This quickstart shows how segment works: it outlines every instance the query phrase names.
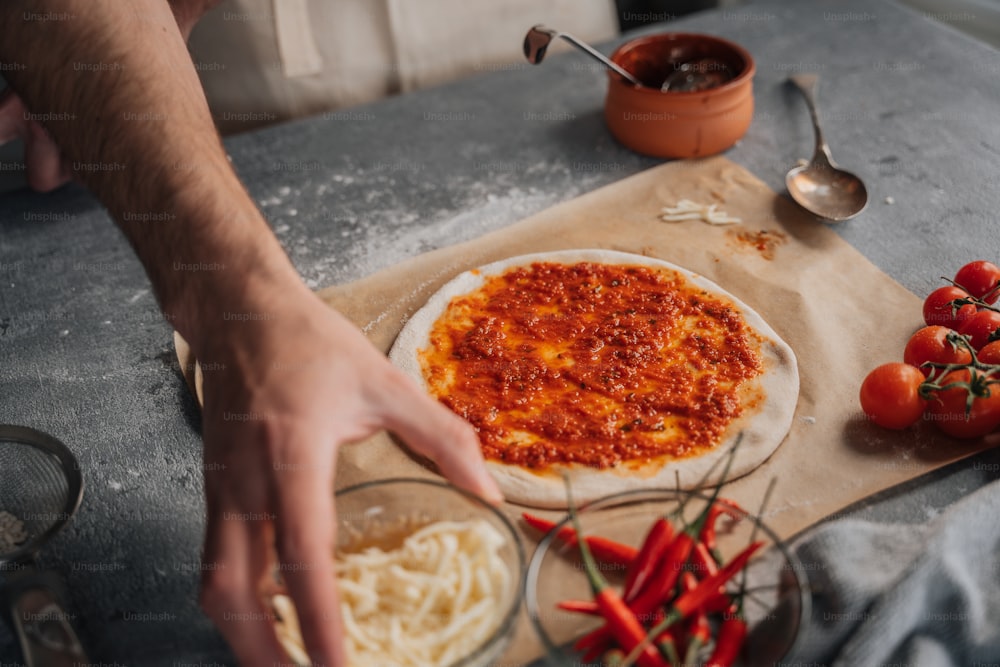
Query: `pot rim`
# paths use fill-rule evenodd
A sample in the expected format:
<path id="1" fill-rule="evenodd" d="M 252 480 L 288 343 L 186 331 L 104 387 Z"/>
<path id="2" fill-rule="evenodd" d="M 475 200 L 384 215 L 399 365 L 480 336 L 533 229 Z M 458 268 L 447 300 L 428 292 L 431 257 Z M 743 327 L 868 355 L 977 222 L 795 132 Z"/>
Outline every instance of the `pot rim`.
<path id="1" fill-rule="evenodd" d="M 754 58 L 745 48 L 736 43 L 726 39 L 705 33 L 675 32 L 667 32 L 648 35 L 628 40 L 616 48 L 609 59 L 621 66 L 620 57 L 624 53 L 649 43 L 685 38 L 695 41 L 712 42 L 731 50 L 745 61 L 745 66 L 742 72 L 731 80 L 721 85 L 703 91 L 663 91 L 643 85 L 637 86 L 631 84 L 620 75 L 611 70 L 607 72 L 610 84 L 622 86 L 639 94 L 653 96 L 668 95 L 677 99 L 692 98 L 697 96 L 718 95 L 745 85 L 755 75 L 756 67 Z"/>

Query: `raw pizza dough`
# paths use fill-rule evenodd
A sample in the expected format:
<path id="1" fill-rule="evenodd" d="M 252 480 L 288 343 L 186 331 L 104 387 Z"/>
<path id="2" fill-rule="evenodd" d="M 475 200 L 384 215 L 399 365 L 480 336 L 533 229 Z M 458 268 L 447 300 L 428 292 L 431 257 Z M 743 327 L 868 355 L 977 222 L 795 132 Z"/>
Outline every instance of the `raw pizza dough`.
<path id="1" fill-rule="evenodd" d="M 752 392 L 762 392 L 765 397 L 757 410 L 747 410 L 729 425 L 721 444 L 705 453 L 637 468 L 633 464 L 601 469 L 580 465 L 555 465 L 541 471 L 488 459 L 487 464 L 509 501 L 541 508 L 566 508 L 566 494 L 561 471 L 569 472 L 576 502 L 581 503 L 622 491 L 646 488 L 674 488 L 678 473 L 682 488 L 693 488 L 716 461 L 725 456 L 740 432 L 744 434 L 728 477 L 734 479 L 748 473 L 760 465 L 776 450 L 789 430 L 798 397 L 799 378 L 794 352 L 755 311 L 711 281 L 663 260 L 633 254 L 601 249 L 563 251 L 524 255 L 503 260 L 460 274 L 442 287 L 403 327 L 390 352 L 390 359 L 427 389 L 419 358 L 419 351 L 429 347 L 429 335 L 435 323 L 445 312 L 453 298 L 473 292 L 482 286 L 488 277 L 503 274 L 509 269 L 538 262 L 569 264 L 584 262 L 619 265 L 637 265 L 674 271 L 713 296 L 731 302 L 746 323 L 762 340 L 760 352 L 764 371 L 748 383 Z"/>

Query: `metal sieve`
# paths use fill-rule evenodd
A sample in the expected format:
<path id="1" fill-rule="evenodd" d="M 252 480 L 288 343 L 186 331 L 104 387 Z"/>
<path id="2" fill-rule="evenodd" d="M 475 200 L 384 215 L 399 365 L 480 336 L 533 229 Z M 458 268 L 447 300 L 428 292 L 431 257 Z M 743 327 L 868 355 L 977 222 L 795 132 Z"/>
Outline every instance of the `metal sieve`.
<path id="1" fill-rule="evenodd" d="M 0 513 L 0 566 L 3 588 L 4 610 L 19 638 L 27 667 L 41 666 L 62 667 L 89 663 L 60 601 L 60 582 L 54 574 L 37 570 L 36 556 L 45 544 L 75 513 L 83 497 L 83 479 L 76 459 L 64 444 L 47 434 L 25 427 L 0 424 Z"/>

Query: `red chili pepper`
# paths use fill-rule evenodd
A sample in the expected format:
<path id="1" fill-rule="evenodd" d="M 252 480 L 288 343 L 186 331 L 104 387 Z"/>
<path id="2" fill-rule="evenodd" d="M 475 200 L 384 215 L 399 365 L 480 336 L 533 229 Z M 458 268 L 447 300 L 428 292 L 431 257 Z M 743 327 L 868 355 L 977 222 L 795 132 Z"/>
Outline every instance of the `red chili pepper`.
<path id="1" fill-rule="evenodd" d="M 718 563 L 707 547 L 703 542 L 697 542 L 691 555 L 691 560 L 699 579 L 703 579 L 718 572 Z"/>
<path id="2" fill-rule="evenodd" d="M 582 664 L 593 662 L 602 656 L 611 646 L 611 641 L 609 639 L 600 642 L 593 647 L 584 652 L 580 659 Z"/>
<path id="3" fill-rule="evenodd" d="M 601 626 L 577 639 L 573 646 L 574 650 L 579 651 L 586 651 L 595 647 L 608 640 L 610 636 L 606 626 Z"/>
<path id="4" fill-rule="evenodd" d="M 657 576 L 649 580 L 646 586 L 639 590 L 633 599 L 629 601 L 629 605 L 635 614 L 640 616 L 649 614 L 663 603 L 670 595 L 688 560 L 690 554 L 695 544 L 694 538 L 687 532 L 681 532 L 675 538 L 657 566 Z"/>
<path id="5" fill-rule="evenodd" d="M 656 639 L 656 644 L 661 653 L 666 659 L 669 665 L 676 665 L 680 664 L 679 653 L 677 646 L 677 641 L 670 630 L 666 630 Z"/>
<path id="6" fill-rule="evenodd" d="M 708 510 L 712 507 L 727 476 L 737 449 L 742 438 L 742 433 L 725 460 L 720 458 L 706 471 L 695 486 L 700 488 L 708 479 L 722 460 L 726 461 L 724 472 L 708 504 L 692 526 L 686 526 L 683 532 L 673 537 L 673 527 L 665 517 L 657 520 L 647 536 L 636 562 L 635 576 L 630 572 L 624 590 L 624 597 L 632 603 L 642 592 L 650 586 L 655 572 L 663 572 L 666 567 L 669 584 L 662 582 L 658 589 L 672 587 L 676 581 L 676 570 L 672 576 L 670 566 L 676 564 L 665 561 L 668 557 L 679 560 L 681 565 L 686 563 L 689 553 L 688 540 L 678 540 L 685 531 L 693 539 L 699 535 L 706 519 Z M 689 494 L 670 515 L 674 517 L 682 517 L 688 502 L 693 498 L 695 494 Z M 643 613 L 648 612 L 648 601 L 644 600 L 640 605 L 643 609 Z"/>
<path id="7" fill-rule="evenodd" d="M 648 613 L 662 604 L 668 599 L 682 571 L 687 568 L 689 559 L 699 543 L 697 539 L 709 517 L 710 509 L 715 506 L 715 499 L 720 488 L 716 488 L 715 494 L 706 508 L 693 523 L 685 526 L 684 530 L 677 534 L 657 566 L 659 576 L 649 579 L 647 585 L 636 593 L 635 597 L 630 602 L 630 607 L 639 615 Z"/>
<path id="8" fill-rule="evenodd" d="M 728 614 L 721 624 L 715 647 L 704 667 L 729 667 L 734 663 L 740 652 L 747 634 L 747 625 L 744 619 L 736 614 Z"/>
<path id="9" fill-rule="evenodd" d="M 731 608 L 733 601 L 732 597 L 721 588 L 720 591 L 713 596 L 710 596 L 704 603 L 702 607 L 703 611 L 709 614 L 714 614 L 723 613 Z"/>
<path id="10" fill-rule="evenodd" d="M 720 505 L 721 511 L 729 516 L 735 521 L 739 521 L 747 517 L 750 514 L 738 503 L 730 498 L 720 497 L 716 499 L 716 504 Z"/>
<path id="11" fill-rule="evenodd" d="M 688 665 L 696 665 L 698 653 L 711 641 L 711 629 L 707 614 L 703 609 L 695 615 L 690 631 L 689 641 L 686 649 L 683 664 Z"/>
<path id="12" fill-rule="evenodd" d="M 593 554 L 600 561 L 611 564 L 619 565 L 625 568 L 631 568 L 639 552 L 636 548 L 599 536 L 587 536 L 585 539 Z M 556 526 L 556 522 L 525 512 L 522 516 L 527 524 L 543 532 L 548 532 Z M 564 526 L 557 534 L 557 539 L 570 546 L 576 546 L 577 541 L 576 535 L 571 526 Z"/>
<path id="13" fill-rule="evenodd" d="M 698 579 L 691 571 L 685 571 L 682 576 L 681 585 L 681 592 L 688 592 L 695 589 L 698 584 Z"/>
<path id="14" fill-rule="evenodd" d="M 645 629 L 614 589 L 599 575 L 592 582 L 596 602 L 612 636 L 622 649 L 636 653 L 637 663 L 641 667 L 667 667 L 656 649 L 650 644 L 640 647 L 646 636 Z"/>
<path id="15" fill-rule="evenodd" d="M 705 603 L 715 597 L 724 584 L 744 568 L 751 557 L 763 544 L 763 542 L 754 542 L 748 546 L 714 575 L 699 582 L 696 587 L 680 594 L 674 601 L 661 625 L 667 627 L 696 611 L 702 609 Z"/>
<path id="16" fill-rule="evenodd" d="M 646 613 L 658 606 L 674 586 L 681 571 L 685 566 L 696 543 L 710 517 L 711 511 L 716 505 L 722 485 L 724 484 L 742 439 L 742 432 L 736 442 L 729 451 L 724 468 L 719 481 L 705 507 L 691 524 L 687 524 L 682 531 L 678 533 L 663 554 L 657 568 L 663 577 L 648 579 L 649 583 L 644 587 L 635 591 L 631 603 L 638 613 Z M 688 500 L 694 496 L 688 495 L 678 509 L 677 514 L 681 516 Z M 714 469 L 713 465 L 700 481 L 704 482 Z"/>
<path id="17" fill-rule="evenodd" d="M 753 542 L 721 568 L 718 573 L 703 580 L 692 590 L 681 593 L 672 603 L 664 620 L 654 626 L 649 633 L 646 640 L 631 651 L 626 660 L 626 664 L 630 664 L 651 642 L 653 638 L 694 612 L 703 608 L 704 604 L 712 598 L 726 582 L 742 570 L 755 552 L 762 546 L 764 542 Z"/>
<path id="18" fill-rule="evenodd" d="M 693 665 L 694 663 L 688 659 L 688 655 L 694 655 L 692 652 L 692 642 L 695 641 L 693 635 L 696 630 L 695 621 L 700 612 L 693 617 L 687 624 L 675 626 L 667 631 L 672 631 L 676 633 L 684 646 L 684 665 Z M 698 579 L 691 571 L 685 571 L 682 576 L 677 588 L 678 595 L 694 590 L 698 584 Z M 661 623 L 665 617 L 665 613 L 660 619 Z M 707 627 L 705 631 L 711 634 Z"/>
<path id="19" fill-rule="evenodd" d="M 742 433 L 730 450 L 723 473 L 706 506 L 695 520 L 670 540 L 663 540 L 660 545 L 664 551 L 657 557 L 655 553 L 649 553 L 649 558 L 655 565 L 655 571 L 662 576 L 647 576 L 645 586 L 634 586 L 634 598 L 628 602 L 627 607 L 637 622 L 662 616 L 661 606 L 672 597 L 673 589 L 681 572 L 685 567 L 708 518 L 709 511 L 716 503 L 742 438 Z M 654 631 L 645 636 L 640 644 L 631 650 L 625 662 L 629 664 L 648 655 L 647 650 L 650 646 L 650 638 L 658 638 L 677 620 L 664 621 L 654 622 Z M 614 626 L 609 622 L 580 638 L 574 646 L 579 651 L 595 646 L 613 634 Z M 724 583 L 739 570 L 733 570 L 723 579 L 719 579 L 721 572 L 707 578 L 702 583 L 716 581 L 713 592 L 718 593 Z M 714 601 L 712 588 L 701 594 L 705 601 Z M 688 499 L 693 496 L 688 496 L 675 514 L 681 517 Z M 713 465 L 700 482 L 704 482 L 714 469 Z M 756 547 L 745 556 L 744 565 Z M 571 505 L 571 518 L 576 517 Z M 697 588 L 688 594 L 698 593 Z M 678 613 L 672 607 L 671 614 Z"/>
<path id="20" fill-rule="evenodd" d="M 673 564 L 669 566 L 671 570 L 658 580 L 659 584 L 653 588 L 647 588 L 641 596 L 628 603 L 628 607 L 637 618 L 648 623 L 651 619 L 654 625 L 658 625 L 664 616 L 661 607 L 673 594 L 673 589 L 683 569 L 684 561 L 668 558 Z M 604 625 L 579 638 L 574 645 L 575 650 L 582 651 L 609 640 L 611 636 L 608 626 Z M 704 604 L 706 611 L 715 612 L 726 611 L 731 605 L 732 601 L 722 587 L 723 582 L 716 586 L 716 595 L 707 595 Z M 718 576 L 719 571 L 716 566 L 714 573 L 704 580 L 706 581 L 713 576 Z M 675 540 L 684 537 L 691 538 L 684 533 L 680 533 Z M 726 581 L 736 574 L 734 572 L 727 576 Z M 668 566 L 661 565 L 660 570 Z M 683 552 L 683 545 L 678 549 Z M 596 610 L 596 604 L 592 607 Z"/>
<path id="21" fill-rule="evenodd" d="M 589 615 L 599 615 L 600 611 L 596 602 L 584 600 L 564 600 L 557 603 L 557 607 L 566 611 L 581 613 Z"/>
<path id="22" fill-rule="evenodd" d="M 691 565 L 699 580 L 715 575 L 719 570 L 717 563 L 704 544 L 699 542 L 695 547 L 691 555 Z M 729 609 L 732 603 L 731 596 L 726 592 L 724 587 L 720 587 L 717 595 L 711 597 L 705 602 L 704 611 L 711 613 L 721 613 Z"/>
<path id="23" fill-rule="evenodd" d="M 748 632 L 747 624 L 742 612 L 746 592 L 747 576 L 744 568 L 739 592 L 728 610 L 727 609 L 722 621 L 713 651 L 704 667 L 730 667 L 738 657 Z M 765 507 L 775 484 L 775 479 L 772 478 L 764 495 L 758 515 L 762 515 Z M 750 540 L 754 539 L 760 526 L 759 522 L 754 528 Z"/>
<path id="24" fill-rule="evenodd" d="M 716 595 L 722 586 L 745 567 L 750 558 L 764 543 L 759 541 L 752 543 L 745 548 L 714 575 L 699 582 L 695 589 L 681 594 L 673 603 L 671 609 L 662 623 L 668 628 L 670 623 L 685 617 L 694 611 L 702 607 L 704 603 Z M 671 621 L 671 616 L 678 617 Z"/>
<path id="25" fill-rule="evenodd" d="M 699 537 L 699 541 L 704 544 L 713 555 L 717 557 L 718 553 L 716 538 L 716 523 L 718 518 L 724 513 L 737 521 L 745 517 L 748 514 L 734 501 L 723 498 L 717 498 L 715 502 L 711 505 L 708 511 L 708 516 L 703 526 Z"/>
<path id="26" fill-rule="evenodd" d="M 646 633 L 645 629 L 618 594 L 616 590 L 610 586 L 599 570 L 588 543 L 583 533 L 570 496 L 569 501 L 569 513 L 586 573 L 597 604 L 611 634 L 622 650 L 628 651 L 635 661 L 637 657 L 640 667 L 667 667 L 656 648 L 645 641 Z M 567 478 L 567 495 L 571 495 Z"/>
<path id="27" fill-rule="evenodd" d="M 722 482 L 714 490 L 705 508 L 694 522 L 688 525 L 665 546 L 664 551 L 655 562 L 655 570 L 659 576 L 648 577 L 644 586 L 634 592 L 635 597 L 628 601 L 628 606 L 637 619 L 645 620 L 651 618 L 672 595 L 673 589 L 691 554 L 697 544 L 697 537 L 700 533 L 708 516 L 708 512 L 718 498 Z M 576 650 L 583 651 L 597 642 L 606 640 L 610 631 L 607 625 L 598 628 L 578 640 L 575 645 Z M 738 443 L 730 451 L 722 477 L 723 482 L 728 474 Z"/>
<path id="28" fill-rule="evenodd" d="M 640 591 L 634 599 L 629 602 L 629 607 L 638 618 L 648 617 L 673 596 L 673 590 L 680 576 L 684 571 L 690 557 L 697 544 L 693 535 L 697 535 L 699 527 L 697 521 L 677 534 L 657 569 L 660 576 L 652 578 L 644 589 Z M 721 584 L 715 588 L 721 588 Z"/>
<path id="29" fill-rule="evenodd" d="M 627 599 L 631 599 L 635 590 L 642 587 L 648 577 L 654 573 L 658 560 L 673 538 L 673 526 L 666 518 L 660 517 L 652 525 L 644 540 L 632 567 L 628 572 L 622 595 Z"/>

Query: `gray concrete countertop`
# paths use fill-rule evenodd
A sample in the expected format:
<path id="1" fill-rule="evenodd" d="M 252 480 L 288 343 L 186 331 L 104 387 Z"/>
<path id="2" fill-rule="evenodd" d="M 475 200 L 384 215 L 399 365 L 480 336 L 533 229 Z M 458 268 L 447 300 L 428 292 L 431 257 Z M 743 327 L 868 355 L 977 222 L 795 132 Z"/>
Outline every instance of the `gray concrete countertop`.
<path id="1" fill-rule="evenodd" d="M 139 665 L 226 664 L 230 654 L 196 604 L 203 520 L 199 418 L 174 362 L 170 327 L 161 319 L 141 267 L 99 203 L 76 186 L 46 196 L 21 191 L 5 196 L 0 209 L 0 422 L 32 426 L 60 438 L 79 456 L 87 491 L 77 517 L 45 550 L 41 562 L 66 580 L 72 614 L 92 660 L 100 664 Z M 232 138 L 226 142 L 236 167 L 310 287 L 349 282 L 428 250 L 463 241 L 659 163 L 624 150 L 609 136 L 601 116 L 606 76 L 579 52 L 552 57 L 537 68 L 518 63 L 461 82 Z M 973 258 L 1000 259 L 996 217 L 1000 207 L 999 54 L 922 14 L 882 1 L 834 0 L 805 3 L 788 0 L 702 13 L 671 23 L 668 29 L 711 32 L 743 44 L 757 59 L 755 120 L 747 136 L 726 154 L 781 192 L 785 170 L 812 150 L 812 134 L 803 100 L 782 82 L 794 71 L 819 71 L 821 116 L 836 159 L 868 181 L 872 201 L 867 213 L 834 229 L 898 282 L 921 296 L 940 284 L 939 278 Z M 998 474 L 1000 457 L 989 451 L 856 508 L 861 516 L 919 523 Z M 8 628 L 0 626 L 0 664 L 20 664 L 21 657 Z"/>

